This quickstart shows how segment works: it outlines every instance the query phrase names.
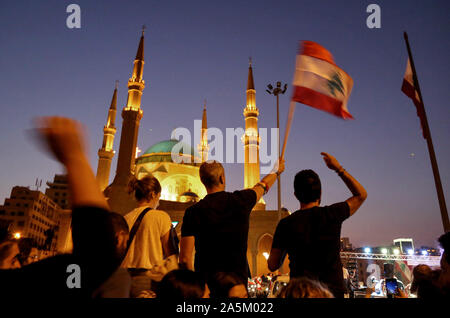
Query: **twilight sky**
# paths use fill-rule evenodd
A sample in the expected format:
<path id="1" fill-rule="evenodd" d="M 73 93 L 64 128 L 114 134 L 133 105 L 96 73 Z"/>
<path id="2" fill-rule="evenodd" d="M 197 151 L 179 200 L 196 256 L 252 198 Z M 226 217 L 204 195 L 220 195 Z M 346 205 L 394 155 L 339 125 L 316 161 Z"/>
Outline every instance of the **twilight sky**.
<path id="1" fill-rule="evenodd" d="M 90 162 L 95 170 L 97 166 L 97 150 L 101 147 L 102 135 L 115 80 L 119 80 L 116 152 L 119 144 L 121 123 L 120 111 L 125 105 L 127 93 L 126 83 L 130 76 L 142 25 L 146 25 L 144 78 L 146 83 L 141 106 L 144 112 L 137 146 L 144 150 L 161 140 L 169 139 L 172 129 L 185 126 L 193 133 L 194 119 L 201 119 L 203 100 L 207 98 L 208 126 L 222 129 L 244 127 L 243 113 L 248 67 L 248 56 L 252 56 L 257 106 L 260 110 L 259 127 L 276 127 L 275 98 L 265 92 L 267 84 L 282 81 L 290 86 L 280 101 L 280 116 L 283 135 L 289 102 L 296 55 L 300 40 L 312 40 L 324 46 L 333 54 L 336 63 L 353 78 L 355 84 L 347 107 L 356 120 L 346 121 L 298 103 L 286 154 L 286 170 L 282 177 L 282 204 L 293 212 L 299 207 L 293 195 L 293 177 L 297 171 L 308 168 L 316 171 L 322 179 L 322 204 L 329 204 L 347 199 L 351 194 L 337 175 L 326 167 L 319 153 L 324 151 L 334 155 L 341 163 L 368 191 L 368 199 L 357 213 L 343 224 L 342 236 L 348 236 L 355 246 L 390 244 L 394 238 L 413 237 L 416 245 L 433 245 L 443 230 L 428 152 L 414 105 L 400 90 L 407 59 L 403 30 L 408 32 L 439 166 L 447 204 L 450 205 L 450 138 L 449 85 L 450 27 L 448 20 L 450 1 L 365 1 L 357 0 L 335 1 L 267 1 L 263 0 L 215 1 L 87 1 L 75 0 L 28 1 L 0 1 L 0 150 L 0 201 L 8 196 L 13 185 L 32 186 L 37 178 L 47 181 L 63 171 L 60 165 L 41 152 L 27 135 L 33 117 L 47 115 L 74 117 L 84 123 L 88 132 Z M 243 164 L 226 164 L 227 190 L 243 188 Z M 81 6 L 81 29 L 68 29 L 66 8 L 71 2 Z M 366 8 L 371 2 L 381 6 L 381 29 L 368 29 Z M 265 198 L 270 210 L 277 207 L 275 186 Z M 111 177 L 117 167 L 114 156 Z"/>

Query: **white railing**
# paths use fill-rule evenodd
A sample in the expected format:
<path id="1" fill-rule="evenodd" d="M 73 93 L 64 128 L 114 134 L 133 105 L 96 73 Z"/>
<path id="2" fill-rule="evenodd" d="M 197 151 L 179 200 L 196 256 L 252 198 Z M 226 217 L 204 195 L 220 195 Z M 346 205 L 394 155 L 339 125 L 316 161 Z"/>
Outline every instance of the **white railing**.
<path id="1" fill-rule="evenodd" d="M 344 252 L 340 252 L 341 258 L 356 259 L 381 260 L 402 261 L 407 261 L 408 265 L 415 266 L 419 264 L 425 264 L 431 266 L 440 266 L 440 256 L 435 256 L 413 255 L 398 255 L 384 254 L 362 253 Z"/>

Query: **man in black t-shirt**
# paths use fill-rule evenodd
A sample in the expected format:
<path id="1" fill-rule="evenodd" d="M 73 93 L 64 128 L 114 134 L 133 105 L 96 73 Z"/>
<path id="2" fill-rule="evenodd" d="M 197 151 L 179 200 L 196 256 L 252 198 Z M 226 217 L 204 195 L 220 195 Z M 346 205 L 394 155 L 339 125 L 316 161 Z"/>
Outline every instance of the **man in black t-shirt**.
<path id="1" fill-rule="evenodd" d="M 340 236 L 342 223 L 358 209 L 367 197 L 366 191 L 339 163 L 334 157 L 326 153 L 321 153 L 325 162 L 330 169 L 336 171 L 350 190 L 353 196 L 345 201 L 328 206 L 320 207 L 321 191 L 321 184 L 318 176 L 313 170 L 302 170 L 295 177 L 294 184 L 295 196 L 300 202 L 300 210 L 281 220 L 276 228 L 271 251 L 268 261 L 268 266 L 271 271 L 275 271 L 282 265 L 285 255 L 289 254 L 290 266 L 290 277 L 306 276 L 320 281 L 326 284 L 335 297 L 343 297 L 345 290 L 340 253 Z"/>
<path id="2" fill-rule="evenodd" d="M 232 192 L 225 192 L 225 176 L 223 166 L 216 162 L 206 162 L 202 164 L 199 171 L 201 180 L 207 191 L 206 197 L 185 211 L 181 232 L 180 253 L 180 263 L 200 273 L 207 279 L 219 272 L 233 272 L 246 280 L 249 275 L 247 259 L 247 246 L 250 212 L 254 206 L 273 184 L 277 178 L 284 170 L 284 162 L 282 159 L 279 167 L 273 167 L 275 172 L 267 175 L 251 189 Z M 195 246 L 195 262 L 192 261 Z"/>

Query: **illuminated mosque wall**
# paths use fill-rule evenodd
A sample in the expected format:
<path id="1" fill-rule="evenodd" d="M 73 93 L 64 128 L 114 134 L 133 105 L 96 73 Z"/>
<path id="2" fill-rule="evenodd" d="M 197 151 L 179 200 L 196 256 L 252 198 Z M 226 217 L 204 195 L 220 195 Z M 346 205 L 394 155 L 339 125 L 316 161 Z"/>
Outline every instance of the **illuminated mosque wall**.
<path id="1" fill-rule="evenodd" d="M 200 164 L 194 162 L 196 157 L 198 161 L 199 156 L 192 147 L 185 145 L 178 156 L 184 162 L 176 163 L 172 158 L 172 148 L 180 141 L 174 140 L 167 140 L 158 143 L 147 149 L 144 154 L 136 159 L 136 175 L 139 180 L 148 175 L 152 175 L 157 178 L 160 183 L 162 188 L 161 195 L 161 200 L 181 202 L 196 202 L 206 196 L 206 190 L 199 177 L 199 170 Z M 186 155 L 183 151 L 187 151 Z"/>

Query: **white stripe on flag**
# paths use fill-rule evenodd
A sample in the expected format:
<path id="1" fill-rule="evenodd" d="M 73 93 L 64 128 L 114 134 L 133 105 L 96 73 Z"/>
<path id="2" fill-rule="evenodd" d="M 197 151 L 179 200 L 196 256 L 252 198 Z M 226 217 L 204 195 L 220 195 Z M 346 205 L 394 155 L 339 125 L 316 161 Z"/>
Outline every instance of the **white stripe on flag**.
<path id="1" fill-rule="evenodd" d="M 299 86 L 306 87 L 323 94 L 344 102 L 345 105 L 351 92 L 353 84 L 353 80 L 340 68 L 326 61 L 306 55 L 297 55 L 296 70 L 293 82 L 293 86 Z M 343 86 L 343 93 L 336 89 L 330 89 L 330 82 L 334 80 L 333 76 L 335 76 L 337 74 L 341 81 Z"/>

